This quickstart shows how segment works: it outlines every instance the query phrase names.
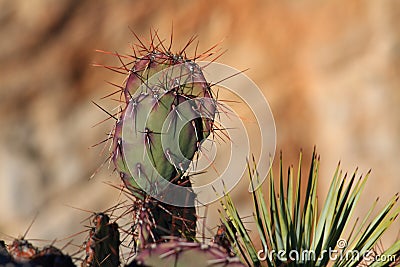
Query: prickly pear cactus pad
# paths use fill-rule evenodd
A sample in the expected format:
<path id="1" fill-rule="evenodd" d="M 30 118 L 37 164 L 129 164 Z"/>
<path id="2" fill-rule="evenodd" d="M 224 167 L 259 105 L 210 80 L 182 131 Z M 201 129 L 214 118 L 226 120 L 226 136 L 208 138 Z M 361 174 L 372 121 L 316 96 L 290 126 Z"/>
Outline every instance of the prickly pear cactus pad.
<path id="1" fill-rule="evenodd" d="M 120 112 L 116 115 L 109 114 L 117 120 L 112 133 L 113 144 L 111 158 L 125 186 L 133 193 L 136 198 L 143 200 L 146 194 L 161 200 L 168 194 L 168 186 L 173 183 L 175 186 L 188 169 L 196 153 L 200 148 L 203 141 L 212 133 L 217 107 L 210 85 L 203 74 L 203 69 L 195 62 L 213 54 L 210 49 L 206 55 L 196 55 L 192 58 L 186 56 L 186 49 L 194 39 L 190 39 L 188 43 L 182 51 L 175 53 L 165 46 L 156 33 L 151 39 L 151 43 L 147 46 L 138 38 L 139 43 L 134 48 L 134 55 L 123 57 L 132 59 L 132 62 L 124 63 L 120 55 L 116 54 L 123 66 L 111 69 L 127 74 L 123 85 L 119 86 L 120 92 Z"/>
<path id="2" fill-rule="evenodd" d="M 149 247 L 141 252 L 129 266 L 129 267 L 140 266 L 154 267 L 159 266 L 167 266 L 184 267 L 188 266 L 195 267 L 204 267 L 208 266 L 219 267 L 225 266 L 234 267 L 241 267 L 246 266 L 240 262 L 238 258 L 228 256 L 226 252 L 218 246 L 213 246 L 197 243 L 185 242 L 176 240 L 170 242 L 150 245 Z"/>
<path id="3" fill-rule="evenodd" d="M 125 75 L 123 85 L 112 84 L 119 89 L 104 98 L 120 93 L 118 109 L 117 113 L 107 111 L 98 106 L 116 121 L 107 141 L 112 138 L 110 158 L 133 202 L 134 224 L 128 232 L 134 233 L 136 246 L 140 249 L 151 243 L 159 242 L 170 236 L 194 240 L 196 235 L 196 226 L 197 222 L 196 207 L 197 199 L 189 177 L 195 169 L 194 157 L 198 156 L 203 143 L 215 130 L 214 122 L 217 112 L 217 102 L 211 89 L 212 85 L 206 79 L 203 73 L 205 66 L 200 67 L 201 61 L 217 53 L 215 46 L 198 56 L 196 50 L 193 57 L 187 57 L 186 49 L 196 38 L 191 38 L 183 49 L 177 53 L 171 52 L 171 47 L 166 48 L 157 33 L 151 34 L 150 43 L 146 44 L 133 33 L 139 42 L 133 46 L 133 55 L 123 55 L 103 51 L 99 51 L 116 56 L 122 65 L 115 67 L 99 65 Z"/>
<path id="4" fill-rule="evenodd" d="M 211 133 L 216 109 L 216 105 L 209 85 L 203 76 L 201 68 L 192 60 L 185 58 L 181 55 L 175 55 L 168 52 L 155 49 L 136 60 L 127 78 L 123 91 L 125 105 L 116 124 L 113 137 L 113 150 L 112 159 L 125 185 L 139 198 L 143 195 L 136 192 L 142 191 L 161 198 L 167 187 L 170 182 L 175 184 L 188 168 L 196 152 L 200 147 L 202 141 Z"/>

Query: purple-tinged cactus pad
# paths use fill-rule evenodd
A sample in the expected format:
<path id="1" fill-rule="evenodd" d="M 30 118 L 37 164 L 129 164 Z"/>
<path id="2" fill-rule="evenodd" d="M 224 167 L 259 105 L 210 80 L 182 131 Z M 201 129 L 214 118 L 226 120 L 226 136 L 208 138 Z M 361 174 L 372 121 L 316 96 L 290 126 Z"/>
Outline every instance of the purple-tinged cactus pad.
<path id="1" fill-rule="evenodd" d="M 218 246 L 201 244 L 202 243 L 187 242 L 176 240 L 165 243 L 153 244 L 140 252 L 129 266 L 129 267 L 138 266 L 167 266 L 184 267 L 188 266 L 193 267 L 207 267 L 205 266 L 220 267 L 224 266 L 231 267 L 244 267 L 245 265 L 236 257 L 230 257 L 226 251 Z"/>

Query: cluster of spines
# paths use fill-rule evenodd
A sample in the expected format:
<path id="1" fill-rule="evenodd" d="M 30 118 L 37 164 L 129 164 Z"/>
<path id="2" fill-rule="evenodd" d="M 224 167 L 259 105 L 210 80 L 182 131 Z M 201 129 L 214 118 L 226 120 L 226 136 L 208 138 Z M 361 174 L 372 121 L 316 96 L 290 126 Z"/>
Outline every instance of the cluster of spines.
<path id="1" fill-rule="evenodd" d="M 17 267 L 22 266 L 29 267 L 50 266 L 71 267 L 75 266 L 70 256 L 63 254 L 61 250 L 51 245 L 44 247 L 40 249 L 34 246 L 27 240 L 20 238 L 13 241 L 11 245 L 7 246 L 4 241 L 0 240 L 0 265 L 3 266 Z"/>

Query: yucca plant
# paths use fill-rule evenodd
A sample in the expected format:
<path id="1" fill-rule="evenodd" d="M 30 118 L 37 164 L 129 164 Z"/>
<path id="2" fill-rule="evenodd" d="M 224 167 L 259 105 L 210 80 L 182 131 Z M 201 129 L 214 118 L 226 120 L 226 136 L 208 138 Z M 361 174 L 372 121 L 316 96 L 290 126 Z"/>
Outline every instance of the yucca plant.
<path id="1" fill-rule="evenodd" d="M 292 166 L 288 168 L 286 184 L 283 170 L 282 155 L 280 159 L 280 168 L 278 180 L 279 185 L 275 186 L 275 177 L 271 168 L 268 178 L 268 190 L 267 195 L 262 187 L 256 188 L 252 194 L 254 205 L 253 215 L 263 249 L 257 248 L 237 210 L 229 194 L 225 196 L 221 202 L 223 207 L 221 218 L 229 234 L 233 248 L 249 266 L 394 266 L 399 264 L 400 250 L 400 240 L 396 242 L 386 250 L 377 254 L 375 248 L 380 238 L 400 213 L 400 208 L 398 204 L 398 194 L 395 195 L 375 217 L 372 216 L 377 200 L 373 203 L 365 218 L 359 219 L 351 226 L 351 216 L 359 199 L 369 175 L 357 177 L 357 170 L 349 177 L 341 171 L 339 164 L 333 176 L 329 190 L 322 207 L 318 208 L 317 188 L 319 165 L 319 158 L 314 150 L 308 177 L 304 178 L 302 174 L 302 158 L 301 154 L 296 175 Z M 248 166 L 251 184 L 259 178 L 253 158 L 253 164 Z M 307 186 L 305 190 L 300 189 L 304 181 Z"/>

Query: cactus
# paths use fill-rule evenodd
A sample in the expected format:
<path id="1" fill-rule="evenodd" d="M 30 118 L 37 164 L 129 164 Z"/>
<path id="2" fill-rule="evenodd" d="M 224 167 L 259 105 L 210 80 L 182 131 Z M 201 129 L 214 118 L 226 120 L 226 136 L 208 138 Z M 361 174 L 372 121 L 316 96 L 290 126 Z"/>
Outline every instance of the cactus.
<path id="1" fill-rule="evenodd" d="M 82 262 L 82 266 L 92 267 L 99 266 L 108 267 L 119 266 L 119 247 L 120 243 L 119 236 L 118 225 L 115 223 L 110 223 L 110 219 L 109 216 L 103 213 L 96 213 L 93 219 L 94 226 L 91 230 L 88 239 L 86 243 L 86 259 Z"/>
<path id="2" fill-rule="evenodd" d="M 5 265 L 7 263 L 11 262 L 11 257 L 8 251 L 7 250 L 5 242 L 2 240 L 0 240 L 0 263 L 1 265 Z"/>
<path id="3" fill-rule="evenodd" d="M 141 40 L 134 51 L 132 66 L 128 69 L 126 64 L 122 62 L 121 57 L 117 54 L 122 66 L 113 69 L 118 71 L 125 70 L 127 75 L 123 86 L 118 86 L 121 91 L 121 111 L 117 116 L 112 135 L 113 140 L 111 158 L 125 186 L 137 200 L 134 204 L 137 208 L 136 217 L 141 223 L 136 223 L 135 232 L 139 232 L 139 239 L 142 247 L 149 242 L 157 242 L 164 236 L 176 236 L 191 239 L 195 238 L 197 217 L 195 207 L 195 197 L 189 178 L 186 173 L 196 153 L 200 148 L 202 143 L 213 131 L 214 118 L 217 111 L 217 106 L 210 85 L 206 80 L 199 65 L 195 61 L 204 55 L 187 58 L 185 49 L 195 39 L 190 39 L 184 50 L 175 54 L 165 47 L 159 37 L 155 34 L 149 47 L 144 46 Z M 187 188 L 179 197 L 171 191 L 171 184 Z M 162 203 L 172 203 L 173 198 L 181 198 L 184 202 L 182 207 Z M 153 218 L 145 223 L 144 218 Z M 209 50 L 208 55 L 214 54 Z"/>
<path id="4" fill-rule="evenodd" d="M 160 202 L 148 196 L 145 201 L 137 200 L 133 206 L 137 208 L 134 211 L 134 225 L 133 230 L 135 236 L 138 236 L 137 241 L 138 248 L 143 248 L 149 243 L 155 243 L 167 236 L 176 236 L 185 238 L 189 240 L 193 240 L 196 234 L 196 221 L 197 223 L 196 211 L 194 205 L 194 199 L 189 200 L 192 204 L 192 206 L 186 207 L 178 207 Z M 188 177 L 183 177 L 184 185 L 189 188 L 191 187 Z"/>
<path id="5" fill-rule="evenodd" d="M 129 264 L 128 267 L 143 266 L 149 267 L 158 266 L 166 266 L 185 267 L 183 266 L 200 267 L 212 266 L 215 267 L 221 266 L 234 267 L 241 267 L 246 266 L 240 262 L 238 258 L 227 255 L 226 251 L 220 247 L 215 245 L 207 245 L 199 243 L 187 242 L 177 240 L 173 240 L 167 243 L 153 244 L 143 250 L 137 256 L 134 261 Z"/>
<path id="6" fill-rule="evenodd" d="M 27 262 L 37 254 L 38 254 L 38 249 L 35 247 L 28 241 L 23 238 L 19 239 L 15 239 L 11 245 L 9 247 L 9 253 L 13 260 L 17 262 Z"/>
<path id="7" fill-rule="evenodd" d="M 67 267 L 71 267 L 75 266 L 72 261 L 71 257 L 68 256 L 63 254 L 61 250 L 52 246 L 48 246 L 44 248 L 41 251 L 31 259 L 30 264 L 33 266 L 48 266 Z"/>
<path id="8" fill-rule="evenodd" d="M 201 143 L 211 132 L 216 108 L 210 87 L 203 75 L 200 67 L 192 60 L 187 59 L 179 55 L 174 55 L 169 52 L 155 50 L 149 52 L 137 60 L 129 73 L 123 92 L 126 104 L 115 127 L 114 134 L 112 159 L 125 185 L 137 197 L 143 199 L 143 194 L 137 192 L 144 191 L 159 196 L 165 196 L 167 181 L 174 183 L 183 176 Z"/>
<path id="9" fill-rule="evenodd" d="M 75 267 L 70 256 L 64 254 L 58 249 L 53 246 L 47 246 L 40 250 L 32 245 L 33 244 L 22 238 L 20 239 L 15 239 L 11 245 L 7 248 L 4 241 L 0 240 L 0 266 L 19 267 L 19 266 L 28 267 L 52 266 L 63 267 Z"/>

